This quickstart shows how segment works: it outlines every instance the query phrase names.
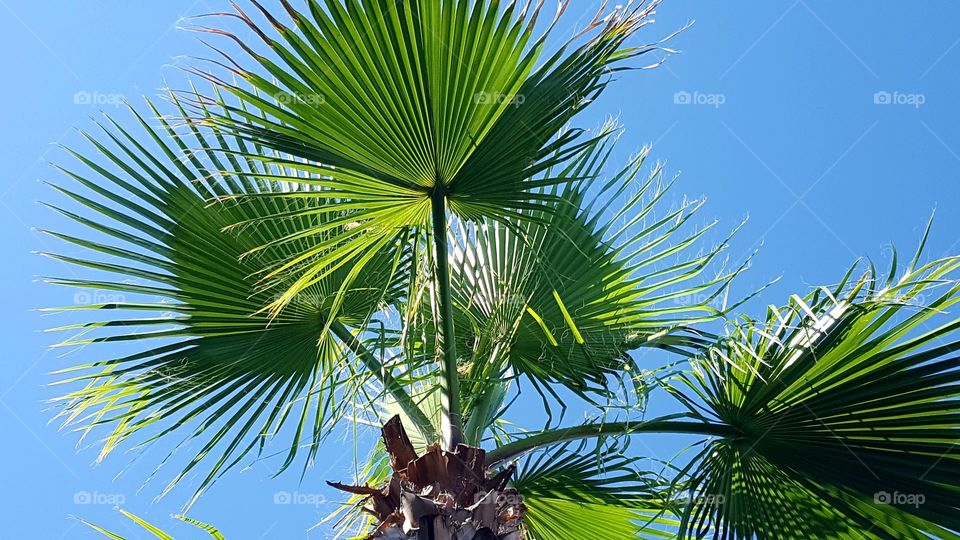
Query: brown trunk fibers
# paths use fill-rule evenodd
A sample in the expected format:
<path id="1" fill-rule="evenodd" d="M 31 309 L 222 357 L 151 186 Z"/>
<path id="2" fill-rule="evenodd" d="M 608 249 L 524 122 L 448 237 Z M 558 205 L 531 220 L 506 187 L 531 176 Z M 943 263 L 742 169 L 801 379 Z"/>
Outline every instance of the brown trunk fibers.
<path id="1" fill-rule="evenodd" d="M 516 492 L 506 487 L 516 469 L 512 466 L 495 475 L 488 474 L 484 450 L 461 444 L 451 452 L 432 444 L 422 456 L 417 456 L 399 417 L 393 417 L 381 430 L 394 473 L 387 486 L 379 488 L 330 483 L 331 487 L 367 498 L 363 509 L 380 519 L 380 525 L 368 539 L 403 540 L 523 540 L 521 525 L 525 508 Z"/>

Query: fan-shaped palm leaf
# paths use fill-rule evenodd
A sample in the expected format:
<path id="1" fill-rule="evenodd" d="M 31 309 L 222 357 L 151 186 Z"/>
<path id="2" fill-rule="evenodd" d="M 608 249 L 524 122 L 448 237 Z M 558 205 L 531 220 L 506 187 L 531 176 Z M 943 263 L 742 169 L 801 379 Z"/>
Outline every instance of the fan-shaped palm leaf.
<path id="1" fill-rule="evenodd" d="M 291 190 L 290 183 L 254 179 L 247 175 L 217 176 L 213 171 L 225 168 L 209 146 L 228 144 L 221 135 L 203 135 L 194 129 L 191 140 L 178 135 L 164 119 L 158 131 L 137 114 L 151 148 L 117 125 L 115 131 L 105 130 L 113 148 L 87 137 L 106 158 L 104 166 L 75 153 L 90 173 L 66 172 L 88 192 L 56 188 L 87 210 L 86 216 L 62 209 L 62 214 L 90 228 L 95 235 L 88 239 L 49 233 L 92 253 L 95 257 L 50 256 L 108 276 L 101 279 L 50 279 L 54 283 L 110 293 L 109 302 L 94 302 L 53 311 L 95 311 L 106 318 L 57 328 L 81 333 L 61 345 L 77 347 L 95 343 L 143 343 L 142 351 L 73 368 L 67 383 L 86 385 L 61 399 L 65 421 L 86 431 L 96 426 L 113 426 L 100 457 L 134 434 L 158 427 L 142 444 L 182 429 L 193 429 L 187 440 L 203 439 L 195 457 L 164 491 L 169 490 L 207 455 L 213 461 L 199 491 L 259 445 L 259 451 L 285 425 L 292 440 L 282 469 L 291 464 L 299 448 L 306 446 L 310 458 L 332 422 L 343 416 L 346 403 L 365 390 L 364 381 L 375 377 L 427 434 L 431 429 L 401 385 L 346 325 L 362 327 L 374 311 L 395 298 L 407 255 L 406 248 L 391 243 L 370 255 L 378 262 L 362 272 L 341 268 L 302 292 L 290 309 L 274 320 L 257 313 L 273 299 L 255 285 L 262 262 L 241 256 L 252 248 L 303 227 L 336 219 L 336 206 L 318 206 L 325 196 L 283 200 L 254 198 L 239 204 L 209 203 L 231 193 L 277 193 Z M 291 207 L 304 212 L 297 217 L 243 230 L 243 235 L 224 233 L 223 228 L 268 213 L 282 212 Z M 259 173 L 269 172 L 258 164 L 233 161 L 231 168 Z M 343 281 L 351 288 L 335 308 L 334 300 Z M 291 243 L 285 249 L 305 249 L 303 244 Z M 201 151 L 185 154 L 190 143 Z"/>
<path id="2" fill-rule="evenodd" d="M 253 88 L 230 84 L 203 72 L 250 109 L 223 104 L 224 114 L 203 114 L 203 120 L 251 141 L 307 160 L 309 164 L 284 163 L 323 174 L 317 182 L 334 190 L 347 204 L 360 228 L 342 239 L 347 245 L 334 257 L 315 247 L 272 268 L 268 278 L 290 272 L 300 278 L 283 284 L 287 291 L 278 298 L 276 309 L 288 303 L 296 292 L 324 276 L 334 260 L 363 265 L 362 253 L 404 227 L 429 225 L 431 212 L 448 208 L 466 219 L 517 217 L 517 212 L 554 199 L 555 194 L 539 189 L 567 179 L 533 177 L 576 154 L 588 142 L 577 129 L 560 132 L 567 122 L 599 93 L 623 61 L 651 51 L 656 47 L 626 48 L 624 42 L 647 21 L 657 2 L 632 3 L 596 17 L 582 35 L 542 59 L 548 34 L 533 36 L 542 3 L 444 1 L 382 2 L 378 0 L 306 1 L 306 12 L 282 0 L 294 27 L 287 26 L 253 0 L 273 31 L 238 8 L 234 16 L 244 21 L 269 46 L 269 58 L 222 29 L 203 29 L 230 37 L 254 59 L 258 69 L 244 69 L 230 59 L 233 73 Z M 316 234 L 322 230 L 305 228 L 301 235 Z"/>
<path id="3" fill-rule="evenodd" d="M 956 337 L 960 322 L 954 314 L 941 324 L 936 322 L 960 301 L 960 285 L 948 278 L 960 265 L 960 259 L 950 258 L 915 268 L 916 260 L 902 277 L 896 280 L 896 259 L 888 278 L 879 278 L 872 267 L 865 277 L 850 284 L 852 272 L 833 290 L 822 288 L 803 300 L 796 296 L 787 308 L 772 308 L 764 322 L 746 321 L 696 366 L 696 371 L 685 378 L 691 391 L 680 395 L 694 413 L 737 429 L 740 435 L 708 443 L 691 467 L 691 490 L 708 498 L 695 498 L 683 520 L 681 534 L 741 539 L 758 538 L 959 538 L 960 492 L 956 480 L 960 467 L 960 402 L 956 399 L 960 388 L 960 343 Z"/>

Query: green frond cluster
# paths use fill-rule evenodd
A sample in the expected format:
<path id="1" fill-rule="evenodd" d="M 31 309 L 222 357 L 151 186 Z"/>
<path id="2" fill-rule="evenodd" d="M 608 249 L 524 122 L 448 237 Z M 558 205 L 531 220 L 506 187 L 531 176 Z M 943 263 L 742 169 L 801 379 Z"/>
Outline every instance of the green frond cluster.
<path id="1" fill-rule="evenodd" d="M 639 458 L 626 457 L 628 446 L 614 442 L 601 442 L 593 446 L 585 444 L 563 446 L 526 459 L 513 486 L 527 508 L 525 519 L 527 538 L 531 540 L 565 540 L 571 538 L 587 538 L 599 540 L 620 540 L 628 538 L 673 538 L 672 530 L 679 523 L 668 515 L 663 504 L 669 487 L 668 480 L 638 468 Z"/>
<path id="2" fill-rule="evenodd" d="M 545 44 L 550 31 L 536 37 L 535 28 L 544 3 L 439 1 L 383 2 L 379 0 L 307 1 L 305 12 L 282 0 L 288 24 L 253 1 L 265 24 L 239 9 L 232 16 L 244 21 L 272 53 L 268 57 L 235 36 L 218 29 L 198 28 L 231 37 L 252 59 L 256 69 L 245 69 L 227 55 L 228 69 L 245 84 L 233 84 L 197 70 L 240 102 L 240 106 L 216 99 L 223 113 L 204 114 L 203 122 L 263 146 L 308 161 L 301 167 L 323 177 L 310 182 L 330 188 L 351 210 L 359 228 L 340 239 L 345 243 L 335 256 L 316 249 L 302 252 L 272 268 L 271 276 L 295 275 L 296 279 L 276 284 L 282 292 L 272 308 L 279 311 L 302 289 L 322 278 L 334 260 L 359 267 L 370 263 L 362 257 L 372 245 L 390 242 L 401 229 L 427 226 L 431 197 L 444 197 L 451 212 L 467 220 L 514 218 L 558 199 L 556 193 L 542 188 L 567 182 L 567 178 L 540 174 L 574 157 L 591 141 L 582 129 L 565 129 L 569 121 L 598 95 L 626 60 L 656 50 L 656 46 L 626 47 L 624 42 L 646 22 L 657 3 L 631 5 L 598 15 L 582 36 L 550 52 Z M 318 231 L 303 229 L 301 237 Z M 284 165 L 302 166 L 292 160 Z"/>
<path id="3" fill-rule="evenodd" d="M 89 313 L 91 321 L 51 329 L 74 334 L 58 346 L 81 347 L 97 344 L 143 343 L 142 350 L 81 365 L 65 371 L 63 383 L 82 386 L 59 399 L 65 424 L 87 431 L 100 426 L 109 429 L 100 458 L 140 431 L 150 434 L 137 442 L 142 445 L 179 429 L 193 430 L 184 442 L 200 439 L 195 459 L 167 486 L 169 490 L 205 457 L 214 461 L 199 490 L 255 449 L 260 450 L 284 425 L 293 428 L 284 469 L 292 462 L 298 449 L 305 448 L 310 459 L 332 423 L 344 416 L 344 400 L 361 393 L 370 371 L 330 330 L 363 323 L 395 294 L 394 285 L 406 260 L 406 251 L 396 243 L 374 254 L 379 263 L 356 275 L 343 267 L 300 293 L 291 308 L 273 319 L 261 311 L 273 298 L 258 286 L 261 258 L 244 256 L 249 250 L 306 226 L 331 221 L 338 211 L 313 198 L 285 199 L 250 198 L 240 203 L 220 202 L 224 195 L 280 193 L 299 188 L 293 173 L 287 183 L 253 177 L 268 170 L 263 164 L 241 161 L 213 152 L 210 147 L 228 142 L 194 130 L 183 137 L 162 117 L 160 130 L 150 127 L 144 118 L 134 113 L 143 130 L 134 134 L 117 124 L 104 130 L 107 145 L 87 136 L 104 158 L 102 165 L 71 151 L 87 169 L 86 173 L 63 169 L 82 189 L 56 187 L 87 212 L 58 211 L 91 230 L 87 238 L 48 233 L 87 251 L 89 256 L 48 255 L 103 276 L 96 279 L 50 278 L 49 282 L 93 291 L 76 297 L 94 301 L 48 311 Z M 230 233 L 223 230 L 252 217 L 292 210 L 303 211 L 298 216 Z M 352 283 L 349 292 L 335 304 L 343 282 Z M 288 250 L 304 248 L 304 241 L 285 245 Z M 217 173 L 228 166 L 237 172 L 228 176 Z M 103 357 L 105 351 L 96 346 L 94 354 Z M 232 141 L 240 149 L 247 145 L 241 141 Z"/>
<path id="4" fill-rule="evenodd" d="M 672 183 L 664 183 L 661 165 L 654 165 L 645 177 L 647 149 L 608 176 L 614 131 L 608 128 L 556 176 L 571 179 L 565 186 L 549 190 L 560 200 L 506 223 L 491 220 L 476 224 L 460 224 L 452 257 L 454 297 L 462 315 L 458 323 L 458 350 L 470 351 L 463 391 L 465 401 L 484 400 L 484 385 L 506 373 L 529 380 L 542 392 L 553 392 L 552 385 L 561 385 L 587 399 L 611 395 L 611 379 L 639 384 L 641 368 L 628 352 L 641 347 L 656 347 L 671 351 L 696 350 L 709 342 L 685 330 L 697 323 L 719 318 L 729 306 L 723 306 L 726 284 L 744 268 L 703 277 L 713 267 L 726 244 L 691 255 L 711 226 L 697 228 L 689 225 L 702 203 L 694 201 L 672 208 L 663 202 Z"/>
<path id="5" fill-rule="evenodd" d="M 695 415 L 736 428 L 740 436 L 707 443 L 690 466 L 691 489 L 712 502 L 690 505 L 680 531 L 697 537 L 719 535 L 730 538 L 956 538 L 960 525 L 960 490 L 955 479 L 960 467 L 960 403 L 956 399 L 960 384 L 960 343 L 956 337 L 960 319 L 948 314 L 960 300 L 960 286 L 952 276 L 960 265 L 960 258 L 946 258 L 918 267 L 916 258 L 901 277 L 897 277 L 896 257 L 886 278 L 871 268 L 857 280 L 852 271 L 834 288 L 820 288 L 805 298 L 796 297 L 784 308 L 771 308 L 764 321 L 743 320 L 684 377 L 686 389 L 677 393 Z"/>

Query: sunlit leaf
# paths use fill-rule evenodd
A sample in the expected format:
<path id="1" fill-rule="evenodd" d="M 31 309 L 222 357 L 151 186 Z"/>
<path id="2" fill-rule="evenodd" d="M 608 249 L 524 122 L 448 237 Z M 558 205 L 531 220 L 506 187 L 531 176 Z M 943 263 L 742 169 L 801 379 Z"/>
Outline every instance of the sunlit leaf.
<path id="1" fill-rule="evenodd" d="M 266 52 L 219 28 L 199 29 L 231 37 L 250 59 L 226 58 L 223 65 L 240 83 L 235 84 L 204 71 L 196 70 L 242 103 L 202 111 L 197 120 L 231 132 L 242 138 L 302 159 L 284 164 L 323 175 L 311 181 L 331 189 L 350 207 L 360 230 L 334 255 L 318 250 L 303 252 L 272 267 L 267 278 L 293 274 L 297 280 L 273 282 L 283 291 L 273 306 L 281 310 L 299 291 L 321 278 L 335 260 L 363 267 L 369 248 L 394 236 L 398 229 L 427 226 L 431 199 L 442 199 L 451 211 L 467 220 L 517 218 L 526 210 L 557 200 L 556 193 L 541 188 L 569 180 L 542 173 L 576 155 L 591 139 L 578 129 L 564 129 L 570 120 L 603 90 L 615 72 L 626 68 L 628 60 L 655 50 L 656 46 L 627 47 L 626 41 L 648 21 L 658 2 L 640 2 L 601 12 L 579 36 L 557 48 L 546 47 L 549 30 L 538 36 L 535 27 L 544 3 L 442 1 L 424 0 L 385 3 L 379 0 L 307 1 L 299 8 L 284 0 L 285 16 L 272 13 L 253 0 L 250 14 L 240 8 L 231 16 L 240 19 L 265 43 Z M 317 234 L 306 227 L 300 234 Z"/>

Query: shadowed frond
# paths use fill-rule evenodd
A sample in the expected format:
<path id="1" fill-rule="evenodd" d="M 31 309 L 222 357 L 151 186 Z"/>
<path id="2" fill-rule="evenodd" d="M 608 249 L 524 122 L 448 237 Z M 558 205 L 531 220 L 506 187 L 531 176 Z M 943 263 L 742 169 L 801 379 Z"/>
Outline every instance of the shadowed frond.
<path id="1" fill-rule="evenodd" d="M 708 443 L 690 466 L 691 491 L 707 498 L 695 498 L 683 519 L 681 533 L 699 537 L 804 539 L 809 538 L 915 539 L 960 537 L 960 489 L 956 481 L 960 468 L 960 341 L 956 341 L 960 320 L 952 313 L 960 299 L 960 287 L 952 276 L 960 264 L 960 259 L 948 257 L 916 268 L 917 258 L 898 279 L 896 257 L 888 277 L 878 276 L 872 265 L 861 279 L 854 279 L 855 266 L 838 287 L 819 289 L 804 299 L 795 296 L 787 307 L 770 309 L 765 321 L 744 320 L 684 378 L 687 387 L 676 394 L 698 416 L 736 428 L 741 435 Z"/>
<path id="2" fill-rule="evenodd" d="M 204 134 L 192 129 L 188 137 L 179 135 L 165 119 L 155 129 L 134 112 L 143 129 L 136 135 L 115 124 L 115 130 L 103 129 L 109 145 L 87 136 L 104 158 L 102 164 L 72 152 L 88 171 L 63 170 L 83 189 L 56 187 L 85 211 L 57 210 L 92 231 L 88 238 L 48 233 L 86 252 L 82 256 L 49 255 L 94 273 L 94 278 L 49 279 L 53 283 L 81 288 L 81 304 L 47 311 L 88 315 L 84 322 L 53 329 L 74 332 L 60 347 L 83 347 L 93 344 L 138 344 L 141 351 L 109 357 L 106 348 L 85 348 L 83 352 L 105 358 L 64 371 L 67 384 L 83 386 L 59 399 L 65 424 L 87 432 L 100 425 L 111 430 L 104 442 L 101 459 L 135 433 L 143 435 L 137 447 L 175 432 L 189 433 L 183 442 L 200 445 L 187 467 L 163 489 L 164 494 L 206 459 L 208 463 L 197 494 L 256 448 L 258 454 L 283 429 L 287 449 L 282 471 L 305 449 L 308 464 L 333 422 L 343 417 L 347 402 L 378 397 L 363 395 L 366 381 L 374 377 L 405 408 L 416 411 L 402 386 L 367 348 L 356 328 L 362 328 L 374 312 L 400 295 L 409 255 L 405 247 L 393 241 L 368 256 L 376 262 L 362 271 L 341 267 L 303 291 L 281 316 L 271 319 L 260 311 L 274 299 L 256 285 L 263 256 L 284 256 L 324 240 L 318 237 L 287 244 L 282 254 L 264 252 L 255 257 L 243 257 L 251 249 L 310 226 L 330 224 L 326 238 L 334 239 L 343 229 L 338 208 L 317 188 L 312 198 L 250 198 L 238 203 L 221 202 L 224 195 L 279 193 L 304 188 L 293 173 L 289 181 L 254 179 L 252 173 L 285 176 L 289 171 L 214 153 L 210 147 L 231 145 L 220 133 Z M 296 217 L 244 228 L 240 235 L 223 229 L 259 216 L 297 210 Z M 233 170 L 249 172 L 221 176 L 227 158 Z M 415 420 L 429 433 L 429 422 L 414 414 Z M 343 282 L 350 286 L 346 295 L 338 295 Z"/>

